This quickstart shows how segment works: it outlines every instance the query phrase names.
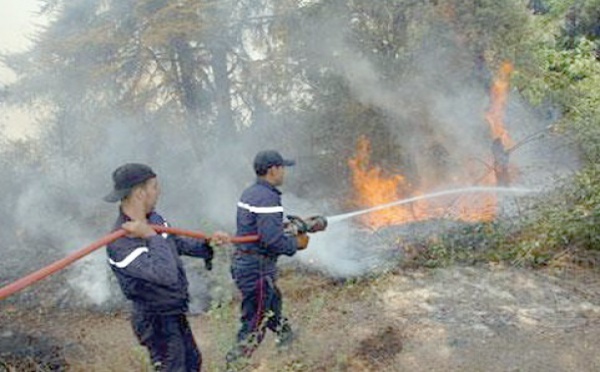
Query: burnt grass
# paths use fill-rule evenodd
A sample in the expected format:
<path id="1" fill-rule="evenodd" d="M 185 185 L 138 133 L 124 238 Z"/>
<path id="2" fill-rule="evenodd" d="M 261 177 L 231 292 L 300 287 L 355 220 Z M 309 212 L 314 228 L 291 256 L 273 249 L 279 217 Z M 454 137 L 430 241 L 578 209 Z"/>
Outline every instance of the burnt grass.
<path id="1" fill-rule="evenodd" d="M 78 297 L 68 284 L 69 274 L 69 268 L 44 279 L 7 298 L 0 301 L 0 372 L 9 371 L 33 371 L 38 372 L 71 370 L 68 361 L 67 355 L 72 352 L 79 353 L 76 337 L 71 341 L 49 336 L 56 328 L 67 328 L 71 317 L 75 318 L 85 316 L 89 314 L 114 314 L 121 311 L 126 307 L 122 304 L 111 303 L 100 306 L 91 306 Z M 11 280 L 3 279 L 0 285 L 6 285 L 17 278 L 11 276 Z M 22 268 L 18 271 L 23 275 L 30 274 L 33 270 L 28 271 Z"/>
<path id="2" fill-rule="evenodd" d="M 67 314 L 64 308 L 57 306 L 60 302 L 53 298 L 47 287 L 54 287 L 44 282 L 41 287 L 33 288 L 0 303 L 0 311 L 2 315 L 0 319 L 0 372 L 9 371 L 64 371 L 69 370 L 69 364 L 65 356 L 66 351 L 73 346 L 47 334 L 53 323 L 54 314 L 62 313 Z M 36 298 L 39 305 L 32 306 Z"/>
<path id="3" fill-rule="evenodd" d="M 123 302 L 100 308 L 85 307 L 67 288 L 68 273 L 64 271 L 54 275 L 11 297 L 0 302 L 0 371 L 63 371 L 70 370 L 68 355 L 87 354 L 77 346 L 77 335 L 68 335 L 60 340 L 49 336 L 49 329 L 59 328 L 70 322 L 70 317 L 85 319 L 78 324 L 86 324 L 85 317 L 91 314 L 93 319 L 101 318 L 101 322 L 110 322 L 111 317 L 125 319 Z M 369 251 L 376 247 L 387 264 L 384 271 L 393 275 L 406 268 L 438 266 L 451 262 L 474 263 L 488 250 L 499 227 L 493 223 L 467 223 L 445 220 L 432 220 L 381 229 L 375 232 L 359 231 L 356 235 L 357 241 Z M 357 292 L 384 273 L 371 273 L 360 278 L 330 278 L 303 266 L 291 265 L 283 272 L 283 286 L 288 286 L 286 295 L 291 301 L 310 302 L 323 293 L 340 293 L 346 290 L 348 283 L 358 283 Z M 373 371 L 378 369 L 404 350 L 404 331 L 393 324 L 382 324 L 375 333 L 364 338 L 357 344 L 354 353 L 361 366 Z M 299 286 L 291 283 L 300 275 L 310 282 Z M 350 314 L 349 309 L 329 309 L 334 313 L 339 310 L 343 316 Z M 356 298 L 363 297 L 358 293 Z"/>
<path id="4" fill-rule="evenodd" d="M 374 370 L 383 365 L 388 361 L 393 359 L 395 355 L 401 352 L 403 348 L 403 341 L 401 331 L 396 327 L 391 325 L 390 324 L 376 334 L 362 340 L 359 344 L 356 351 L 356 356 L 361 359 L 362 359 Z"/>
<path id="5" fill-rule="evenodd" d="M 579 343 L 572 349 L 565 349 L 566 360 L 575 361 L 563 370 L 577 370 L 589 360 L 594 366 L 595 351 L 581 348 L 596 339 L 599 312 L 591 304 L 596 303 L 597 276 L 589 276 L 588 294 L 572 292 L 569 285 L 559 288 L 545 277 L 540 277 L 530 289 L 532 281 L 538 274 L 527 272 L 499 271 L 500 281 L 492 269 L 455 267 L 448 270 L 407 269 L 381 275 L 342 281 L 312 273 L 300 273 L 292 268 L 282 270 L 280 285 L 285 297 L 287 313 L 301 337 L 288 353 L 279 353 L 269 338 L 252 359 L 249 371 L 309 371 L 488 370 L 546 370 L 552 360 L 542 366 L 540 354 L 558 357 L 571 336 Z M 0 306 L 0 371 L 38 371 L 143 370 L 147 367 L 136 352 L 137 344 L 130 330 L 127 313 L 45 306 L 23 308 L 17 303 L 9 304 L 3 301 Z M 212 312 L 190 317 L 196 339 L 200 342 L 206 363 L 205 371 L 223 371 L 224 354 L 229 346 L 227 337 L 233 337 L 237 327 L 238 302 L 233 301 Z M 491 369 L 482 368 L 500 352 L 508 361 L 518 353 L 509 349 L 509 341 L 518 345 L 517 352 L 531 349 L 537 359 L 529 363 L 531 354 L 523 353 L 515 365 L 496 365 Z M 547 314 L 538 318 L 542 326 L 528 333 L 516 314 L 507 309 L 519 305 L 537 320 L 537 314 Z M 439 369 L 447 356 L 444 350 L 450 350 L 458 356 L 448 369 Z M 492 304 L 484 299 L 506 290 L 517 298 L 507 303 L 507 296 L 500 296 Z M 539 304 L 529 298 L 531 293 L 543 293 L 548 302 Z M 525 288 L 518 288 L 517 282 L 531 283 Z M 514 280 L 518 275 L 524 275 L 522 280 Z M 422 297 L 427 292 L 435 295 Z"/>
<path id="6" fill-rule="evenodd" d="M 41 335 L 37 335 L 30 333 L 25 333 L 4 328 L 0 337 L 0 372 L 17 371 L 67 371 L 69 366 L 64 356 L 64 346 L 58 341 Z"/>
<path id="7" fill-rule="evenodd" d="M 123 313 L 126 308 L 125 302 L 120 296 L 118 301 L 112 302 L 101 307 L 93 307 L 82 302 L 70 288 L 68 284 L 69 275 L 69 268 L 51 276 L 0 302 L 0 309 L 3 315 L 0 319 L 0 372 L 6 371 L 60 371 L 69 369 L 64 355 L 73 346 L 45 335 L 49 323 L 67 321 L 64 317 L 68 314 L 77 314 L 76 317 L 84 317 L 86 313 L 98 315 Z M 408 252 L 414 247 L 421 246 L 425 247 L 440 231 L 448 231 L 449 225 L 454 229 L 465 228 L 465 225 L 447 221 L 428 221 L 418 223 L 389 227 L 376 232 L 360 231 L 356 234 L 357 241 L 367 250 L 372 251 L 374 247 L 378 249 L 378 255 L 392 265 L 386 268 L 400 267 L 413 259 Z M 362 341 L 357 354 L 369 363 L 390 357 L 390 353 L 401 351 L 401 340 L 395 338 L 397 333 L 385 328 L 377 337 Z M 362 280 L 358 278 L 331 278 L 309 268 L 294 264 L 287 267 L 287 272 L 310 276 L 316 285 L 302 288 L 304 293 L 323 291 L 344 285 L 349 281 Z M 0 285 L 5 285 L 16 279 L 15 270 L 9 278 L 1 278 Z M 16 272 L 20 275 L 28 275 L 31 271 L 21 265 Z M 371 273 L 364 279 L 377 278 L 377 273 Z M 380 347 L 385 340 L 385 347 Z"/>

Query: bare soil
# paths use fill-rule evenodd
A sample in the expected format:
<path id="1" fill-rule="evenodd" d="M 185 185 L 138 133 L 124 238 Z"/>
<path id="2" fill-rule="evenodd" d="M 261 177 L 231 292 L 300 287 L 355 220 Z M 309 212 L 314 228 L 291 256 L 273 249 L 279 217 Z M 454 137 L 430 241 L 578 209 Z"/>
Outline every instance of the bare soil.
<path id="1" fill-rule="evenodd" d="M 317 275 L 292 271 L 284 273 L 280 281 L 287 313 L 299 335 L 295 344 L 287 350 L 277 350 L 270 335 L 250 361 L 247 371 L 600 371 L 600 273 L 594 270 L 536 271 L 497 266 L 407 270 L 359 281 L 336 281 Z M 51 309 L 24 310 L 0 303 L 0 346 L 9 350 L 0 350 L 0 370 L 16 371 L 35 370 L 32 363 L 15 367 L 15 352 L 31 345 L 48 353 L 60 351 L 60 355 L 46 356 L 48 360 L 63 363 L 61 368 L 36 370 L 102 371 L 146 371 L 145 352 L 137 344 L 131 331 L 126 312 L 109 313 Z M 223 371 L 225 354 L 237 329 L 237 302 L 198 316 L 190 316 L 190 320 L 204 357 L 204 371 Z"/>

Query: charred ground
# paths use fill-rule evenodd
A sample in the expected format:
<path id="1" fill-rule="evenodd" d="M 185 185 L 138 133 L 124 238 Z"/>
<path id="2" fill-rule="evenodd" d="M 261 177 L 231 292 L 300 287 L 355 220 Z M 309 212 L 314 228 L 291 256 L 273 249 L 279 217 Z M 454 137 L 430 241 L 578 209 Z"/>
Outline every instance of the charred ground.
<path id="1" fill-rule="evenodd" d="M 287 311 L 300 336 L 298 340 L 288 351 L 277 350 L 270 336 L 251 361 L 246 371 L 449 371 L 506 371 L 529 370 L 566 371 L 591 371 L 600 369 L 600 358 L 595 350 L 600 334 L 600 274 L 592 269 L 528 270 L 498 265 L 475 265 L 431 269 L 417 268 L 399 268 L 376 277 L 339 281 L 317 274 L 288 269 L 282 274 L 281 287 L 285 295 Z M 23 308 L 3 302 L 0 342 L 3 368 L 9 371 L 120 371 L 145 370 L 147 366 L 144 352 L 136 343 L 129 327 L 127 311 L 95 311 L 45 306 Z M 204 355 L 205 371 L 222 371 L 224 358 L 237 327 L 238 301 L 214 307 L 204 314 L 191 317 L 191 323 Z"/>

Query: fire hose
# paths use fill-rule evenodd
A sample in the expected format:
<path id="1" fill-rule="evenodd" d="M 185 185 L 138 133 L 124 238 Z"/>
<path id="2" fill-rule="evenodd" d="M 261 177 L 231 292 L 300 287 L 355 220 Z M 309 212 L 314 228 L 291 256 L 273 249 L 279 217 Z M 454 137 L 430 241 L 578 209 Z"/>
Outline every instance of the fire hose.
<path id="1" fill-rule="evenodd" d="M 63 269 L 70 264 L 81 258 L 106 245 L 126 235 L 126 230 L 120 229 L 107 235 L 93 243 L 57 261 L 10 284 L 0 288 L 0 301 L 9 296 L 45 278 L 54 273 Z M 177 228 L 155 225 L 151 225 L 154 230 L 159 233 L 165 233 L 177 235 L 182 235 L 199 239 L 209 239 L 206 235 L 200 232 L 191 231 Z M 247 236 L 237 236 L 230 239 L 230 243 L 248 243 L 258 241 L 258 235 L 249 235 Z"/>
<path id="2" fill-rule="evenodd" d="M 0 301 L 23 289 L 63 269 L 67 266 L 79 259 L 108 244 L 126 235 L 125 229 L 120 229 L 109 234 L 89 245 L 43 268 L 0 288 Z M 323 231 L 327 226 L 327 221 L 325 217 L 319 216 L 314 216 L 304 220 L 295 216 L 288 216 L 289 222 L 285 224 L 289 230 L 289 226 L 294 226 L 293 234 Z M 176 235 L 182 235 L 199 239 L 210 239 L 204 234 L 199 232 L 157 225 L 150 225 L 157 233 L 166 233 Z M 249 243 L 259 241 L 259 235 L 248 235 L 246 236 L 234 236 L 229 239 L 229 243 Z"/>

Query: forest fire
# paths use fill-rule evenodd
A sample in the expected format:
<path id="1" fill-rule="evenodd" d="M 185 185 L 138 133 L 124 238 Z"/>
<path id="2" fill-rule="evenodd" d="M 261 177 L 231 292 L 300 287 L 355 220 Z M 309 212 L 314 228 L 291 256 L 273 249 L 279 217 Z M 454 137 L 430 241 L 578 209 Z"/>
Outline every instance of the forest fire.
<path id="1" fill-rule="evenodd" d="M 370 154 L 371 150 L 369 141 L 365 136 L 361 136 L 358 141 L 355 157 L 348 161 L 352 174 L 352 182 L 354 187 L 356 204 L 362 207 L 371 207 L 391 202 L 410 195 L 411 190 L 404 177 L 400 175 L 385 175 L 382 168 L 370 165 Z M 408 206 L 398 206 L 382 210 L 362 217 L 362 222 L 371 227 L 376 228 L 389 225 L 405 223 L 411 221 L 418 220 L 417 212 L 412 204 Z"/>
<path id="2" fill-rule="evenodd" d="M 501 66 L 491 88 L 490 95 L 491 106 L 485 116 L 486 119 L 489 123 L 493 139 L 499 138 L 501 141 L 504 148 L 509 148 L 515 145 L 514 144 L 504 126 L 504 116 L 507 103 L 510 84 L 510 78 L 513 71 L 513 65 L 506 60 Z"/>
<path id="3" fill-rule="evenodd" d="M 355 155 L 347 161 L 352 173 L 353 195 L 356 205 L 361 208 L 367 208 L 421 195 L 440 188 L 472 186 L 508 186 L 508 149 L 515 145 L 504 126 L 504 113 L 508 99 L 510 77 L 513 70 L 512 64 L 506 61 L 500 68 L 490 90 L 490 107 L 484 116 L 490 127 L 492 140 L 490 148 L 492 154 L 483 156 L 485 165 L 463 158 L 464 169 L 454 170 L 451 178 L 434 184 L 428 180 L 421 180 L 420 184 L 428 185 L 422 189 L 414 188 L 402 174 L 390 174 L 380 167 L 370 163 L 371 147 L 369 139 L 363 135 L 358 139 Z M 385 226 L 401 224 L 438 218 L 450 218 L 466 222 L 489 221 L 495 218 L 497 212 L 498 198 L 494 193 L 480 193 L 418 201 L 405 205 L 396 206 L 363 215 L 361 221 L 365 225 L 373 229 L 378 229 Z"/>

